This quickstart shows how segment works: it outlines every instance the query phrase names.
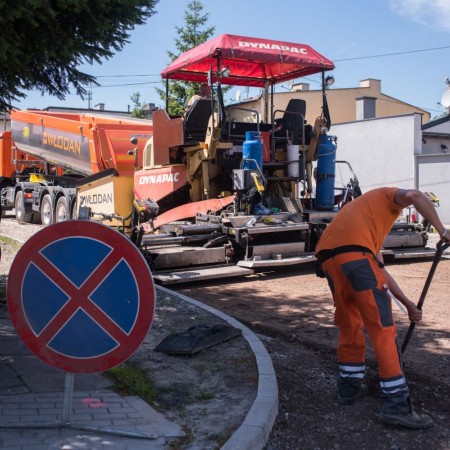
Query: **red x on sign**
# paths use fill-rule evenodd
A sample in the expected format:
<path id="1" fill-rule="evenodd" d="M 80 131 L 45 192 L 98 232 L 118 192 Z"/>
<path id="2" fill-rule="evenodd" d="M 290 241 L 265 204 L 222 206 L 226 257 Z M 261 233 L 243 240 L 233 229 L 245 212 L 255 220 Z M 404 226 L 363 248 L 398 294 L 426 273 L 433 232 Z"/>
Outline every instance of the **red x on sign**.
<path id="1" fill-rule="evenodd" d="M 72 372 L 97 372 L 109 369 L 128 358 L 139 346 L 149 330 L 153 319 L 155 302 L 155 289 L 149 266 L 139 251 L 125 236 L 110 228 L 95 222 L 81 221 L 68 221 L 46 227 L 27 241 L 18 253 L 11 267 L 7 288 L 7 301 L 13 323 L 19 335 L 27 347 L 45 362 L 55 367 Z"/>

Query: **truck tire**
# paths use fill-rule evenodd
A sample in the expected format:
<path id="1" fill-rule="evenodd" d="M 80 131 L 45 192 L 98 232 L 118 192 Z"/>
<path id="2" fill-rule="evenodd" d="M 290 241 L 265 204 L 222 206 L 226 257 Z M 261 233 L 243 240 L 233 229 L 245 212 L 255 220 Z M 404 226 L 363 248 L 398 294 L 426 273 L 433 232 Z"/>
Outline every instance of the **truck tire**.
<path id="1" fill-rule="evenodd" d="M 66 221 L 70 219 L 70 214 L 66 197 L 63 196 L 58 199 L 55 210 L 55 221 L 56 223 Z"/>
<path id="2" fill-rule="evenodd" d="M 26 211 L 23 191 L 18 191 L 15 198 L 15 210 L 16 220 L 21 223 L 32 223 L 33 213 L 30 209 L 30 211 Z"/>
<path id="3" fill-rule="evenodd" d="M 51 195 L 50 194 L 46 194 L 42 199 L 40 208 L 41 220 L 43 225 L 46 226 L 52 225 L 54 222 L 54 214 Z"/>
<path id="4" fill-rule="evenodd" d="M 71 219 L 73 220 L 77 220 L 78 218 L 78 209 L 76 197 L 72 203 Z"/>
<path id="5" fill-rule="evenodd" d="M 41 216 L 40 212 L 34 211 L 31 213 L 33 214 L 32 221 L 33 224 L 41 224 Z"/>

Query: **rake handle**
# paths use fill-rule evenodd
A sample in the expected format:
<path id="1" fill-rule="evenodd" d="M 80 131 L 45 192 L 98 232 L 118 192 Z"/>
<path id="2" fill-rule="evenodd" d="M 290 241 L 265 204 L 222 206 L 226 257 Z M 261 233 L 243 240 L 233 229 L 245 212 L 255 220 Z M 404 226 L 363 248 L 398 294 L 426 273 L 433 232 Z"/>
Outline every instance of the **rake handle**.
<path id="1" fill-rule="evenodd" d="M 419 300 L 417 304 L 417 309 L 421 310 L 427 293 L 439 261 L 444 251 L 444 250 L 448 248 L 450 244 L 445 242 L 441 239 L 438 243 L 436 247 L 437 249 L 434 257 L 433 262 L 428 275 L 423 289 Z M 409 342 L 415 327 L 415 322 L 411 322 L 401 348 L 403 354 L 404 353 Z"/>

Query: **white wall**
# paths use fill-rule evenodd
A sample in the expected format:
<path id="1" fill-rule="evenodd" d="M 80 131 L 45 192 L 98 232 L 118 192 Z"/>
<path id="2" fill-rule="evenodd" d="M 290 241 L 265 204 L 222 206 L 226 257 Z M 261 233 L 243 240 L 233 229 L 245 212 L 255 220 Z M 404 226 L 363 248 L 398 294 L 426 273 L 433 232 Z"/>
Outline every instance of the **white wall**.
<path id="1" fill-rule="evenodd" d="M 342 124 L 332 125 L 329 133 L 337 136 L 337 150 L 336 159 L 341 160 L 347 160 L 351 165 L 357 176 L 363 192 L 382 186 L 397 186 L 403 188 L 415 188 L 414 152 L 421 148 L 420 133 L 420 115 L 416 114 L 409 115 L 360 121 Z"/>
<path id="2" fill-rule="evenodd" d="M 358 178 L 363 193 L 379 186 L 397 186 L 401 188 L 415 188 L 425 191 L 431 191 L 441 200 L 437 212 L 445 224 L 450 224 L 450 153 L 444 154 L 422 155 L 422 144 L 421 119 L 420 114 L 412 114 L 403 116 L 367 120 L 349 123 L 333 125 L 330 130 L 330 134 L 337 136 L 337 148 L 336 159 L 341 160 L 346 160 L 350 163 Z M 339 183 L 339 172 L 337 168 L 336 176 Z"/>
<path id="3" fill-rule="evenodd" d="M 426 192 L 431 190 L 440 200 L 440 206 L 436 209 L 439 215 L 444 224 L 450 225 L 450 154 L 445 154 L 441 153 L 432 155 L 421 155 L 417 156 L 417 170 L 416 175 L 419 185 L 419 189 Z"/>

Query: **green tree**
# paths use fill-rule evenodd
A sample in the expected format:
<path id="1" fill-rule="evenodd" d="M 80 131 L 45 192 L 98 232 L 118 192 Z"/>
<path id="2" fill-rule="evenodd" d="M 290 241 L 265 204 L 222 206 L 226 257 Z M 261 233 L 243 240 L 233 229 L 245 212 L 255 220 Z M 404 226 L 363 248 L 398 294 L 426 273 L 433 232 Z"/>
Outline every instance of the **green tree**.
<path id="1" fill-rule="evenodd" d="M 90 83 L 97 84 L 94 77 L 79 70 L 79 66 L 84 63 L 101 63 L 103 59 L 108 59 L 123 48 L 128 41 L 131 32 L 136 25 L 141 25 L 156 12 L 154 8 L 159 0 L 98 0 L 94 1 L 82 0 L 50 1 L 46 0 L 22 0 L 17 2 L 9 1 L 0 1 L 0 68 L 0 110 L 4 111 L 10 109 L 12 102 L 26 97 L 24 91 L 34 89 L 49 93 L 63 100 L 72 86 L 82 99 L 88 92 L 87 88 Z"/>
<path id="2" fill-rule="evenodd" d="M 175 60 L 179 55 L 199 45 L 207 40 L 211 37 L 215 30 L 215 26 L 205 27 L 209 17 L 209 13 L 204 12 L 204 5 L 198 0 L 191 0 L 187 3 L 184 15 L 184 26 L 179 26 L 175 27 L 178 36 L 175 40 L 175 47 L 177 52 L 167 51 L 168 55 L 171 61 Z M 199 89 L 199 83 L 188 83 L 176 81 L 169 82 L 169 107 L 168 111 L 169 115 L 183 115 L 185 104 L 191 96 L 197 93 Z M 166 93 L 165 89 L 157 88 L 157 92 L 165 104 L 166 101 Z"/>
<path id="3" fill-rule="evenodd" d="M 142 101 L 141 100 L 141 96 L 139 92 L 134 92 L 136 93 L 133 93 L 130 99 L 133 105 L 133 108 L 131 112 L 131 116 L 134 118 L 144 118 L 145 116 L 144 109 L 144 105 Z"/>

